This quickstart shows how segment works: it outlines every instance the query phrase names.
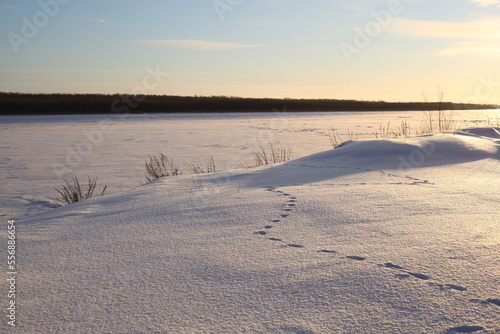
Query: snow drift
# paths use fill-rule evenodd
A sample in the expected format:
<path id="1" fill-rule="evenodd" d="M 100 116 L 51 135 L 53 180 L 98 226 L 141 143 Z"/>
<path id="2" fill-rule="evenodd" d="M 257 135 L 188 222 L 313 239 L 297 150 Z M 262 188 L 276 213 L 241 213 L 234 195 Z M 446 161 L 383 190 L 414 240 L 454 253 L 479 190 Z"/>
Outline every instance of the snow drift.
<path id="1" fill-rule="evenodd" d="M 20 253 L 22 279 L 19 283 L 19 298 L 22 302 L 22 318 L 18 325 L 25 332 L 66 333 L 107 332 L 137 333 L 240 333 L 444 333 L 467 332 L 496 333 L 500 332 L 499 317 L 500 232 L 499 129 L 478 129 L 454 133 L 387 140 L 353 142 L 341 147 L 278 165 L 203 175 L 160 179 L 128 191 L 59 208 L 19 223 Z"/>

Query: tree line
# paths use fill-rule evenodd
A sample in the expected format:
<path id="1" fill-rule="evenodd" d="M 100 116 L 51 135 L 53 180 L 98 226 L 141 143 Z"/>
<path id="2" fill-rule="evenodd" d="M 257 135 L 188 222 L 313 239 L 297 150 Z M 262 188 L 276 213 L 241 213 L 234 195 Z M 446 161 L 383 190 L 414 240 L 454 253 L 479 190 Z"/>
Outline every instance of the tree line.
<path id="1" fill-rule="evenodd" d="M 390 111 L 435 110 L 496 109 L 494 105 L 456 103 L 439 101 L 435 102 L 393 102 L 333 99 L 248 98 L 219 96 L 186 96 L 152 95 L 91 94 L 33 94 L 0 92 L 0 115 L 36 115 L 59 114 L 98 114 L 121 113 L 180 113 L 203 112 L 263 112 L 282 111 L 285 107 L 288 112 L 299 111 Z"/>

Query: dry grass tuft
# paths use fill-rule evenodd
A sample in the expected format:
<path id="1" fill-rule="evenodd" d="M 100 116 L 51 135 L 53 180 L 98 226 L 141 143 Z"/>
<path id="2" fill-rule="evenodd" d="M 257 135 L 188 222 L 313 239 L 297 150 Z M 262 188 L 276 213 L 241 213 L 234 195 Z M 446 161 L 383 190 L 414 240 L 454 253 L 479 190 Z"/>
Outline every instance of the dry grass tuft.
<path id="1" fill-rule="evenodd" d="M 201 161 L 194 162 L 190 164 L 189 165 L 192 174 L 197 174 L 214 173 L 216 170 L 215 162 L 213 157 L 210 157 L 205 164 L 202 164 Z"/>
<path id="2" fill-rule="evenodd" d="M 169 176 L 180 175 L 181 173 L 178 166 L 174 164 L 173 160 L 170 159 L 162 153 L 158 155 L 149 156 L 149 161 L 145 161 L 146 175 L 146 180 L 151 181 L 160 178 Z"/>
<path id="3" fill-rule="evenodd" d="M 253 150 L 252 154 L 254 158 L 254 166 L 262 166 L 277 163 L 285 162 L 291 160 L 293 156 L 291 148 L 285 147 L 279 142 L 274 143 L 270 142 L 266 145 L 262 147 L 262 144 L 258 150 Z"/>
<path id="4" fill-rule="evenodd" d="M 97 177 L 92 179 L 88 176 L 88 181 L 86 189 L 82 188 L 78 179 L 76 175 L 73 178 L 73 183 L 65 181 L 66 184 L 60 189 L 54 188 L 57 192 L 60 197 L 53 200 L 56 207 L 58 207 L 77 202 L 87 199 L 91 198 L 94 194 L 97 184 Z M 101 191 L 100 196 L 103 196 L 107 188 L 106 184 Z"/>
<path id="5" fill-rule="evenodd" d="M 347 139 L 344 140 L 341 136 L 337 134 L 333 128 L 330 128 L 328 135 L 331 145 L 335 148 L 341 147 L 347 142 L 356 140 L 353 132 L 352 132 L 348 130 L 347 133 Z"/>

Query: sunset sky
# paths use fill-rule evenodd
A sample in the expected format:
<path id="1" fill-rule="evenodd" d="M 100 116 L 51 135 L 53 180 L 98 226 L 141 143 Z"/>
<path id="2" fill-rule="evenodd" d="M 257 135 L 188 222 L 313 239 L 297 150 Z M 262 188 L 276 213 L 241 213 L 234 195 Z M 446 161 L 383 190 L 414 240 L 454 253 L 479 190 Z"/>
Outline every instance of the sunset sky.
<path id="1" fill-rule="evenodd" d="M 143 90 L 149 94 L 188 95 L 224 95 L 250 97 L 329 98 L 398 101 L 422 101 L 425 94 L 431 100 L 435 97 L 436 85 L 446 90 L 445 100 L 459 102 L 500 103 L 500 1 L 494 0 L 191 0 L 40 0 L 0 0 L 0 91 L 60 93 L 129 93 Z M 154 81 L 150 70 L 161 71 L 161 80 Z"/>

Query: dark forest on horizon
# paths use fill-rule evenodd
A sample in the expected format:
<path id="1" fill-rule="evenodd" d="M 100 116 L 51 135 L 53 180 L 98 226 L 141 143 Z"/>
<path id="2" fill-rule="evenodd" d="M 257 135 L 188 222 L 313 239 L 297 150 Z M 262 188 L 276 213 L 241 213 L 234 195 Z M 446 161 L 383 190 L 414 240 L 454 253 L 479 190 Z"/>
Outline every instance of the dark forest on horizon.
<path id="1" fill-rule="evenodd" d="M 15 93 L 0 93 L 0 115 L 39 115 L 62 114 L 99 114 L 122 113 L 168 113 L 213 112 L 259 112 L 286 111 L 290 112 L 299 111 L 391 111 L 442 110 L 494 109 L 498 106 L 483 104 L 476 104 L 456 103 L 439 101 L 435 102 L 397 102 L 327 99 L 249 98 L 218 96 L 185 96 L 151 95 L 92 94 L 37 94 Z"/>

